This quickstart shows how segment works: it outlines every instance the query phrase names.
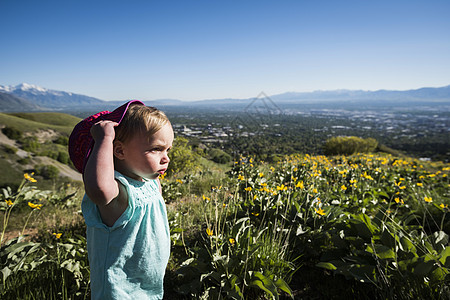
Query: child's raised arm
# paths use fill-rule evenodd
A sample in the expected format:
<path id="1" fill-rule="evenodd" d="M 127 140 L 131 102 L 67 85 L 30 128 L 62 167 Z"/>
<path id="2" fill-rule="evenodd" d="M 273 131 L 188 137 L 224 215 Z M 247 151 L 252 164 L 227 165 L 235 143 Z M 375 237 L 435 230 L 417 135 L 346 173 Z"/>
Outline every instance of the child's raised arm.
<path id="1" fill-rule="evenodd" d="M 86 193 L 90 199 L 102 209 L 102 207 L 107 205 L 119 195 L 119 186 L 114 177 L 113 143 L 115 136 L 115 132 L 114 127 L 118 125 L 118 123 L 110 121 L 100 121 L 93 125 L 91 129 L 91 133 L 95 142 L 85 168 L 83 179 Z"/>

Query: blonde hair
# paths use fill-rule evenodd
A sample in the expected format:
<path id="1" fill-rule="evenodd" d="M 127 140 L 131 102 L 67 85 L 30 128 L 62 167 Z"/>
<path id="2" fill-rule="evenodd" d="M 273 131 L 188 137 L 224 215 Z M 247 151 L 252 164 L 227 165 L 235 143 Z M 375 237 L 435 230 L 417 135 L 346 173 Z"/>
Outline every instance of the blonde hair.
<path id="1" fill-rule="evenodd" d="M 132 137 L 139 133 L 146 135 L 149 138 L 155 133 L 161 129 L 165 124 L 169 123 L 168 119 L 164 112 L 161 111 L 156 108 L 143 105 L 135 105 L 130 106 L 127 111 L 125 115 L 120 123 L 116 128 L 116 135 L 115 140 L 125 142 Z"/>

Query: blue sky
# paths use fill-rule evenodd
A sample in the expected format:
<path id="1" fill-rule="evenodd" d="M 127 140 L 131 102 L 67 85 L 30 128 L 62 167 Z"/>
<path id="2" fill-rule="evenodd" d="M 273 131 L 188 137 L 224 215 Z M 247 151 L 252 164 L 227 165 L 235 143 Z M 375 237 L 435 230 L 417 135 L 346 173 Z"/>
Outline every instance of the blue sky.
<path id="1" fill-rule="evenodd" d="M 0 0 L 0 85 L 14 85 L 24 82 L 52 89 L 84 94 L 106 100 L 140 99 L 145 100 L 168 98 L 187 100 L 226 98 L 252 98 L 263 92 L 270 95 L 291 91 L 303 92 L 316 90 L 357 89 L 367 90 L 390 89 L 400 90 L 450 85 L 450 0 L 417 1 L 413 0 L 347 1 L 300 0 L 296 1 L 197 1 L 193 0 L 175 1 L 91 1 L 78 0 L 38 1 Z"/>

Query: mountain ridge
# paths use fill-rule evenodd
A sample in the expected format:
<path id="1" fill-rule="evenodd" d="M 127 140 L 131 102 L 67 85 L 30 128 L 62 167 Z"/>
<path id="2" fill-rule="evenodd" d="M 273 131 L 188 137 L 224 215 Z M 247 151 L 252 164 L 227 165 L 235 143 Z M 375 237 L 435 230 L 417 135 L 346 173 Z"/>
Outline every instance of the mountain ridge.
<path id="1" fill-rule="evenodd" d="M 262 92 L 258 97 L 241 99 L 233 98 L 210 99 L 191 101 L 184 101 L 176 99 L 141 100 L 147 105 L 161 107 L 194 107 L 205 108 L 209 107 L 242 109 L 258 100 L 271 101 L 279 106 L 288 105 L 329 103 L 343 101 L 349 103 L 366 103 L 373 101 L 384 103 L 394 102 L 398 104 L 403 104 L 415 102 L 422 102 L 450 104 L 450 85 L 440 87 L 426 87 L 408 90 L 387 90 L 383 89 L 374 91 L 341 89 L 337 90 L 318 90 L 310 92 L 289 92 L 268 96 Z M 72 109 L 112 109 L 129 100 L 121 100 L 107 101 L 85 95 L 49 89 L 25 83 L 14 86 L 6 86 L 0 85 L 0 111 L 4 112 L 23 111 L 54 111 Z"/>

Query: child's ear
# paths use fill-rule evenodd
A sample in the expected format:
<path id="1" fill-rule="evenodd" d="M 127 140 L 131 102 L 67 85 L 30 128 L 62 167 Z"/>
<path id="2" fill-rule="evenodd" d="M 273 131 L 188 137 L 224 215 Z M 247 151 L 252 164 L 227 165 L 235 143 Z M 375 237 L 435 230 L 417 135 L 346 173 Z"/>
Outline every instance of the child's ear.
<path id="1" fill-rule="evenodd" d="M 116 158 L 120 160 L 122 160 L 124 157 L 124 144 L 120 141 L 114 141 L 113 148 L 113 153 Z"/>

